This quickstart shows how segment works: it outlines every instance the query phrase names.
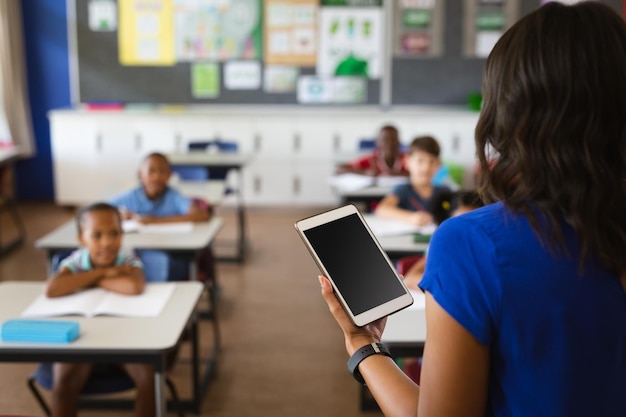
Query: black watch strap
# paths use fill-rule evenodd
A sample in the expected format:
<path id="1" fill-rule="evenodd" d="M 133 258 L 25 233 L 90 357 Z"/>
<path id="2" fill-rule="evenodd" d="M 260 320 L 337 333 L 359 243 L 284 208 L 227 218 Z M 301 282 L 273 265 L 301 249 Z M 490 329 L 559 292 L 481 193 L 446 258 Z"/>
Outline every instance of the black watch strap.
<path id="1" fill-rule="evenodd" d="M 348 369 L 355 379 L 362 384 L 366 384 L 361 374 L 358 369 L 359 364 L 365 359 L 370 356 L 376 354 L 382 354 L 389 357 L 392 357 L 390 352 L 386 346 L 381 343 L 372 343 L 362 347 L 355 352 L 350 358 L 347 363 Z"/>

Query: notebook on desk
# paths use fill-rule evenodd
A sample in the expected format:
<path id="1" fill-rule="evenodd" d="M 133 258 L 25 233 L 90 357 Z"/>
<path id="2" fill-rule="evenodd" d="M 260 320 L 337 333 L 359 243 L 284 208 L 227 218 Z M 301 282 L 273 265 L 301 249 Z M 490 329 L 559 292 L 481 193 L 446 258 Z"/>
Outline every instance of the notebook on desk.
<path id="1" fill-rule="evenodd" d="M 167 233 L 177 234 L 178 233 L 190 233 L 193 229 L 193 222 L 178 222 L 154 224 L 144 224 L 140 223 L 135 220 L 125 220 L 122 225 L 123 231 L 126 233 Z"/>
<path id="2" fill-rule="evenodd" d="M 87 317 L 102 315 L 129 317 L 158 317 L 173 293 L 176 283 L 151 283 L 145 285 L 144 292 L 138 295 L 123 295 L 100 288 L 93 288 L 80 291 L 76 293 L 60 297 L 50 298 L 41 293 L 26 309 L 21 316 L 25 318 L 62 316 L 69 315 L 81 315 Z"/>

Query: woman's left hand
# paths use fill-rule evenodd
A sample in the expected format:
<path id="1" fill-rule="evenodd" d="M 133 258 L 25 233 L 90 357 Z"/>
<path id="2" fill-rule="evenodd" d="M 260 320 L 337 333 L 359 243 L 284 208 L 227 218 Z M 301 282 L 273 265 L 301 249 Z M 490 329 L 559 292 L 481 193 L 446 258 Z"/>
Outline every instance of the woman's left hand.
<path id="1" fill-rule="evenodd" d="M 368 344 L 376 342 L 380 342 L 386 321 L 386 317 L 378 320 L 362 327 L 356 326 L 345 311 L 338 299 L 334 295 L 332 286 L 329 280 L 325 277 L 319 276 L 322 294 L 332 314 L 342 330 L 344 335 L 347 352 L 351 355 L 360 348 Z"/>

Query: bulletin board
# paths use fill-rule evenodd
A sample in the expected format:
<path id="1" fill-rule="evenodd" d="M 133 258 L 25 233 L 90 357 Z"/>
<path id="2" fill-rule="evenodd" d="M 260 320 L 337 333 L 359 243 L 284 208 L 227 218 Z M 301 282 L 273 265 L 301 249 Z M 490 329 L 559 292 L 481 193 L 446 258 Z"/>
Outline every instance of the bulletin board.
<path id="1" fill-rule="evenodd" d="M 73 44 L 71 50 L 73 97 L 74 103 L 112 102 L 126 104 L 217 104 L 354 106 L 425 105 L 465 105 L 469 94 L 479 92 L 485 59 L 494 32 L 491 28 L 501 26 L 503 31 L 517 19 L 538 7 L 542 0 L 176 0 L 67 0 Z M 621 12 L 624 0 L 603 0 Z M 504 19 L 490 9 L 503 12 Z"/>

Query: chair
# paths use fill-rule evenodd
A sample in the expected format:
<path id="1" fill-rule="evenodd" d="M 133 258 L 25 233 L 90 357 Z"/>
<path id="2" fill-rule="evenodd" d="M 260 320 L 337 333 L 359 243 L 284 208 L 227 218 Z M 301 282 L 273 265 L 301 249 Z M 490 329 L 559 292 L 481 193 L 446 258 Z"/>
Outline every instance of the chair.
<path id="1" fill-rule="evenodd" d="M 0 220 L 0 255 L 6 253 L 22 244 L 24 242 L 26 235 L 26 231 L 23 223 L 19 215 L 14 199 L 5 192 L 4 187 L 4 177 L 7 171 L 7 167 L 5 166 L 0 167 L 0 214 L 6 210 L 9 212 L 17 229 L 17 236 L 11 241 L 6 244 L 2 245 L 2 234 L 1 217 Z"/>
<path id="2" fill-rule="evenodd" d="M 212 168 L 209 170 L 199 167 L 187 166 L 181 167 L 176 166 L 171 169 L 177 173 L 182 180 L 192 181 L 225 180 L 228 173 L 228 169 L 220 168 Z M 199 141 L 193 141 L 188 144 L 188 151 L 192 152 L 205 151 L 213 149 L 220 153 L 234 153 L 238 152 L 238 144 L 235 142 L 218 139 L 213 140 Z M 226 189 L 226 194 L 234 192 L 234 189 Z"/>
<path id="3" fill-rule="evenodd" d="M 398 273 L 402 275 L 406 274 L 409 269 L 418 261 L 422 258 L 423 258 L 423 255 L 415 255 L 413 256 L 407 256 L 399 259 L 396 264 L 396 268 Z"/>
<path id="4" fill-rule="evenodd" d="M 112 400 L 103 400 L 99 401 L 95 400 L 90 401 L 83 396 L 101 395 L 119 393 L 130 390 L 134 388 L 134 383 L 130 377 L 120 368 L 116 367 L 106 367 L 106 369 L 96 366 L 92 374 L 87 381 L 81 392 L 81 397 L 79 397 L 79 405 L 83 404 L 92 405 L 98 408 L 108 408 L 107 403 L 113 405 Z M 49 391 L 53 386 L 52 363 L 46 362 L 40 364 L 27 380 L 28 387 L 44 412 L 47 416 L 51 416 L 50 409 L 44 399 L 37 385 Z M 179 417 L 185 416 L 176 388 L 170 378 L 166 376 L 165 381 L 170 393 L 174 407 L 178 412 Z M 52 271 L 57 271 L 61 261 L 72 253 L 72 251 L 59 251 L 52 256 L 51 263 L 51 267 Z M 175 359 L 177 349 L 173 349 L 166 362 L 171 366 Z"/>
<path id="5" fill-rule="evenodd" d="M 358 151 L 361 152 L 372 151 L 376 149 L 376 139 L 368 138 L 364 138 L 359 140 L 358 147 Z"/>

